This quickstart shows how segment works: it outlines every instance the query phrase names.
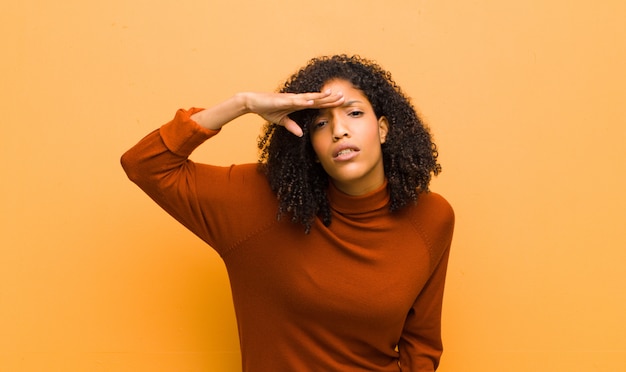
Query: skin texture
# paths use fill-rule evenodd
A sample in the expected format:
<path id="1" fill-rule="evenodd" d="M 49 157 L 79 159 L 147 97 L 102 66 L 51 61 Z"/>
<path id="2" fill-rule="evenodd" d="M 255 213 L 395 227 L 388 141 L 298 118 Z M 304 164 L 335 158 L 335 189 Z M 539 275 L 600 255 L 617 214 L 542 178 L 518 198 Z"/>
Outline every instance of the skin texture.
<path id="1" fill-rule="evenodd" d="M 384 183 L 384 170 L 381 146 L 384 142 L 388 129 L 388 124 L 385 117 L 377 118 L 372 106 L 362 91 L 353 87 L 351 83 L 345 80 L 337 79 L 326 83 L 322 89 L 324 91 L 341 92 L 344 98 L 343 105 L 319 110 L 319 114 L 311 126 L 311 142 L 318 160 L 337 188 L 350 195 L 361 195 L 377 189 Z"/>

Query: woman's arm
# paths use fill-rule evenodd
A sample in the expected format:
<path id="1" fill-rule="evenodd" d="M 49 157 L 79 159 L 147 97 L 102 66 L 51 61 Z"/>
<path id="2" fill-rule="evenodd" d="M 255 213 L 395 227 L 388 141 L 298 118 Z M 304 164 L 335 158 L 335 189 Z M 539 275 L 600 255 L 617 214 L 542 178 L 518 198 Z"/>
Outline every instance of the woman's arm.
<path id="1" fill-rule="evenodd" d="M 399 350 L 401 371 L 416 371 L 431 372 L 437 369 L 443 349 L 441 334 L 441 321 L 443 292 L 450 249 L 446 249 L 435 270 L 408 315 L 401 339 L 398 345 Z"/>
<path id="2" fill-rule="evenodd" d="M 441 331 L 442 304 L 448 263 L 455 221 L 454 211 L 448 202 L 438 194 L 432 192 L 425 194 L 421 194 L 417 205 L 421 205 L 420 214 L 416 216 L 419 229 L 430 245 L 431 263 L 432 273 L 416 299 L 406 319 L 404 329 L 398 346 L 399 350 L 401 371 L 410 371 L 431 372 L 436 370 L 443 350 Z"/>
<path id="3" fill-rule="evenodd" d="M 252 113 L 258 114 L 266 120 L 283 126 L 295 135 L 302 136 L 302 130 L 288 115 L 296 111 L 311 108 L 325 108 L 339 106 L 343 101 L 343 94 L 339 92 L 329 92 L 296 94 L 284 93 L 239 93 L 228 99 L 212 107 L 192 115 L 191 119 L 206 129 L 217 130 L 236 118 L 245 114 Z"/>
<path id="4" fill-rule="evenodd" d="M 236 181 L 248 177 L 258 177 L 258 172 L 244 173 L 245 167 L 216 167 L 203 164 L 196 164 L 187 158 L 195 148 L 214 135 L 224 125 L 236 118 L 247 113 L 255 113 L 272 122 L 281 124 L 296 135 L 302 135 L 301 127 L 288 118 L 288 114 L 304 108 L 319 108 L 340 105 L 344 97 L 339 93 L 321 93 L 292 94 L 258 93 L 240 93 L 208 109 L 179 110 L 173 120 L 151 133 L 130 149 L 122 156 L 121 163 L 129 178 L 165 210 L 192 231 L 217 249 L 219 249 L 216 234 L 222 231 L 229 231 L 229 238 L 237 239 L 236 232 L 232 231 L 233 226 L 245 230 L 245 224 L 240 220 L 231 224 L 229 219 L 224 217 L 224 211 L 232 209 L 232 205 L 228 204 L 232 196 L 238 194 L 250 194 L 239 189 L 240 184 L 253 188 L 260 187 L 249 179 L 236 185 Z M 248 212 L 257 207 L 256 205 L 247 205 Z"/>

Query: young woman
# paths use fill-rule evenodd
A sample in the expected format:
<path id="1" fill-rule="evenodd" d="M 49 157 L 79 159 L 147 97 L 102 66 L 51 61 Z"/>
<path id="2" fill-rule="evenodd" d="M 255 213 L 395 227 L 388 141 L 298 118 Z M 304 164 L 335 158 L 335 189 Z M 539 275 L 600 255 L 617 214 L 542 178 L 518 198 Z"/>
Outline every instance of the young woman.
<path id="1" fill-rule="evenodd" d="M 455 214 L 447 202 L 428 188 L 431 177 L 440 171 L 435 144 L 407 98 L 386 71 L 370 60 L 342 55 L 313 59 L 287 81 L 280 93 L 240 93 L 208 109 L 179 110 L 173 120 L 154 131 L 123 155 L 122 164 L 129 177 L 163 208 L 217 251 L 225 263 L 230 279 L 239 332 L 243 371 L 435 371 L 442 352 L 441 329 L 441 306 Z M 260 163 L 221 167 L 195 163 L 188 159 L 193 150 L 238 116 L 254 112 L 266 120 L 265 132 L 259 139 Z"/>

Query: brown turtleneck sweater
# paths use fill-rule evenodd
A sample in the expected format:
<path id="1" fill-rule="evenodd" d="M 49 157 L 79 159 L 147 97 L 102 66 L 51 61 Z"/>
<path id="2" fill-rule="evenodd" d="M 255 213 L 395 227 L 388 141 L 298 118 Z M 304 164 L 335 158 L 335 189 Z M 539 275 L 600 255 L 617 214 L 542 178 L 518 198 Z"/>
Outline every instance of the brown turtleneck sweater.
<path id="1" fill-rule="evenodd" d="M 230 279 L 240 338 L 243 368 L 244 372 L 395 371 L 435 371 L 442 351 L 441 332 L 441 308 L 447 264 L 455 216 L 448 203 L 436 193 L 422 193 L 416 203 L 394 213 L 388 212 L 389 195 L 385 185 L 371 193 L 357 197 L 347 195 L 330 185 L 328 195 L 332 210 L 332 224 L 326 228 L 318 219 L 309 234 L 305 234 L 303 226 L 290 222 L 288 217 L 277 221 L 277 199 L 256 163 L 221 167 L 191 162 L 188 157 L 195 148 L 217 133 L 203 128 L 189 118 L 199 109 L 178 110 L 173 120 L 147 136 L 122 156 L 122 164 L 129 177 L 163 208 L 217 251 L 225 263 Z"/>

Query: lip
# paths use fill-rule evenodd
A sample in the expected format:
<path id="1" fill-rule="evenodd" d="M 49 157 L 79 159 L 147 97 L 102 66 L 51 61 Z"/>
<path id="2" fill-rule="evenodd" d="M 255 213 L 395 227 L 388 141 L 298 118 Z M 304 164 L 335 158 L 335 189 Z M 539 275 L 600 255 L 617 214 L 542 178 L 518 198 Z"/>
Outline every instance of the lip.
<path id="1" fill-rule="evenodd" d="M 352 159 L 358 155 L 360 151 L 360 149 L 356 146 L 349 143 L 345 143 L 336 147 L 333 152 L 333 160 L 338 161 L 347 161 Z M 343 154 L 339 154 L 341 151 L 345 150 L 349 149 L 353 151 Z"/>

